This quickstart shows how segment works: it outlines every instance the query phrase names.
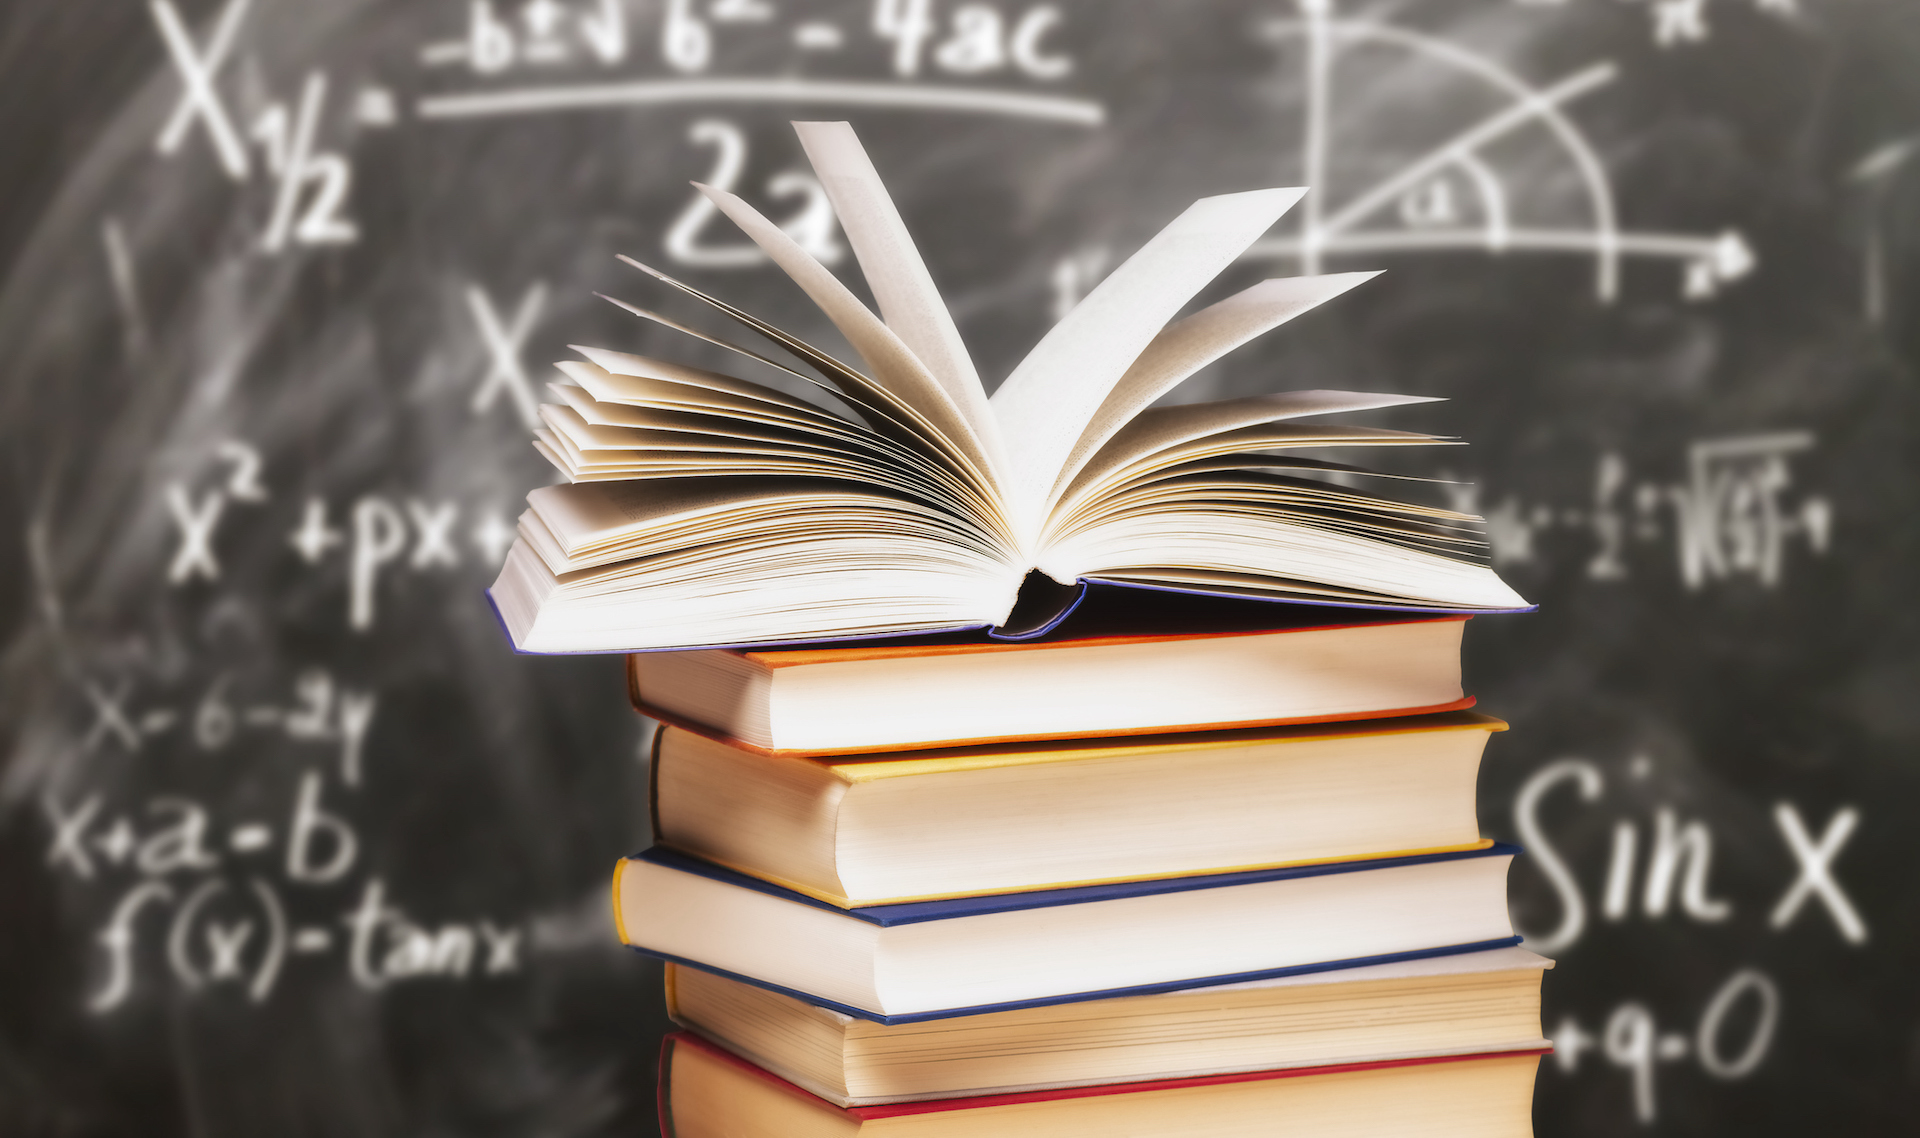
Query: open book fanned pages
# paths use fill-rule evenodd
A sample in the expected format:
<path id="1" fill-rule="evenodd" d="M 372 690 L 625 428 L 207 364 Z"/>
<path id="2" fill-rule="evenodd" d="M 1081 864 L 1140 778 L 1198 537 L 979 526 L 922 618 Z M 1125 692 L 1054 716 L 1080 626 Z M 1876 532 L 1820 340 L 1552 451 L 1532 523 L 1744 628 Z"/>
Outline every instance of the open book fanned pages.
<path id="1" fill-rule="evenodd" d="M 618 300 L 628 311 L 775 368 L 823 398 L 802 400 L 771 385 L 625 352 L 587 347 L 560 368 L 535 444 L 568 481 L 533 491 L 492 599 L 521 651 L 617 651 L 839 639 L 984 627 L 1013 636 L 1043 633 L 1089 581 L 1297 602 L 1490 612 L 1527 606 L 1488 566 L 1480 518 L 1355 490 L 1366 473 L 1310 454 L 1332 448 L 1428 445 L 1454 441 L 1400 430 L 1324 423 L 1320 417 L 1425 401 L 1401 395 L 1316 389 L 1158 408 L 1155 402 L 1215 359 L 1374 275 L 1351 273 L 1267 280 L 1176 320 L 1178 313 L 1305 193 L 1300 189 L 1261 189 L 1198 200 L 1128 259 L 1050 330 L 989 398 L 929 273 L 867 155 L 846 123 L 795 124 L 879 309 L 878 315 L 780 228 L 732 193 L 699 189 L 801 287 L 860 356 L 861 369 L 638 261 L 631 264 L 777 348 L 786 361 Z"/>

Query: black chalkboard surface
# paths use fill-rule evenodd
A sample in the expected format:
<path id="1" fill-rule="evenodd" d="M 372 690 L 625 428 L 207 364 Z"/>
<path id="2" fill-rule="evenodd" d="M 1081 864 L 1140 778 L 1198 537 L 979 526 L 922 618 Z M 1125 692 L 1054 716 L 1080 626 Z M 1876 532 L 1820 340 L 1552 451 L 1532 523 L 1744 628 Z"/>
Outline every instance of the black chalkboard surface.
<path id="1" fill-rule="evenodd" d="M 665 1023 L 657 968 L 615 947 L 604 894 L 613 859 L 644 844 L 645 724 L 626 708 L 617 658 L 515 658 L 482 601 L 526 491 L 553 477 L 527 443 L 547 364 L 579 341 L 716 362 L 593 299 L 597 289 L 682 310 L 613 258 L 631 252 L 820 342 L 837 343 L 807 302 L 692 195 L 691 178 L 735 188 L 842 270 L 845 248 L 785 122 L 850 117 L 897 197 L 991 384 L 1107 270 L 1197 195 L 1305 183 L 1315 191 L 1217 287 L 1320 269 L 1388 268 L 1386 276 L 1202 374 L 1179 398 L 1326 385 L 1450 396 L 1392 421 L 1470 439 L 1407 469 L 1461 478 L 1452 496 L 1489 516 L 1498 567 L 1541 611 L 1473 622 L 1468 664 L 1481 704 L 1517 728 L 1495 742 L 1481 788 L 1484 826 L 1531 849 L 1512 877 L 1515 919 L 1549 956 L 1539 1133 L 1908 1133 L 1920 1098 L 1920 405 L 1920 21 L 1902 0 L 965 0 L 39 0 L 0 12 L 0 439 L 0 1132 L 9 1135 L 650 1135 L 653 1061 Z"/>

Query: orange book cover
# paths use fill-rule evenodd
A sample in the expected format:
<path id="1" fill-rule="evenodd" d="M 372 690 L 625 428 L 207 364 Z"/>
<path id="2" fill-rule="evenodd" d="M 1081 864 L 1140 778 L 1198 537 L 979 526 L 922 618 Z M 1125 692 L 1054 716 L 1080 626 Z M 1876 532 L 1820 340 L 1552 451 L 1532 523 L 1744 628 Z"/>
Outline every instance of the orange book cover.
<path id="1" fill-rule="evenodd" d="M 1392 623 L 1467 621 L 1468 614 L 1422 615 L 1396 620 L 1352 620 L 1284 627 L 1247 628 L 1189 633 L 1113 634 L 1019 642 L 981 642 L 918 644 L 863 643 L 840 647 L 798 647 L 786 649 L 723 648 L 702 651 L 726 651 L 773 672 L 784 668 L 884 660 L 900 660 L 957 655 L 1055 651 L 1063 649 L 1230 638 L 1280 633 L 1319 632 Z M 630 699 L 637 711 L 648 717 L 762 755 L 786 757 L 833 754 L 869 754 L 892 751 L 977 746 L 1085 737 L 1083 732 L 1067 731 L 1017 736 L 988 736 L 814 750 L 761 747 L 650 703 L 641 689 L 637 654 L 628 656 L 627 674 Z M 1372 710 L 1363 715 L 1339 714 L 1121 728 L 1102 733 L 1111 737 L 1302 725 L 1432 714 L 1470 709 L 1477 703 L 1471 695 L 1443 703 Z"/>

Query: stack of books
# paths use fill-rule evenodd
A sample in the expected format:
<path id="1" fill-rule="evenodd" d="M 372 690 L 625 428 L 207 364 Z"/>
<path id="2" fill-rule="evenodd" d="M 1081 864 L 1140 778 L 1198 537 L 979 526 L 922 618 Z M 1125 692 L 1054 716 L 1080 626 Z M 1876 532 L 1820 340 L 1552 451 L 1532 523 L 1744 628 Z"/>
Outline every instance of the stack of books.
<path id="1" fill-rule="evenodd" d="M 1324 457 L 1329 448 L 1441 444 L 1429 434 L 1299 421 L 1422 400 L 1326 389 L 1170 407 L 1152 404 L 1217 357 L 1357 284 L 1369 273 L 1267 280 L 1175 320 L 1303 191 L 1256 190 L 1197 201 L 1062 319 L 988 400 L 950 317 L 868 158 L 845 124 L 814 124 L 799 133 L 880 309 L 878 315 L 777 226 L 725 191 L 701 189 L 806 292 L 862 360 L 864 370 L 662 273 L 647 273 L 782 350 L 788 363 L 631 304 L 628 311 L 751 360 L 759 380 L 598 348 L 562 366 L 535 442 L 568 482 L 535 491 L 491 599 L 520 651 L 626 651 L 634 703 L 662 726 L 653 765 L 656 846 L 620 863 L 612 892 L 622 940 L 664 961 L 676 1021 L 662 1058 L 662 1130 L 676 1138 L 849 1134 L 1528 1135 L 1543 960 L 1519 949 L 1505 910 L 1505 872 L 1515 850 L 1481 840 L 1474 813 L 1477 764 L 1497 721 L 1473 714 L 1459 678 L 1465 614 L 1526 607 L 1488 567 L 1480 518 L 1365 491 L 1379 476 Z"/>
<path id="2" fill-rule="evenodd" d="M 1517 947 L 1505 906 L 1506 867 L 1515 850 L 1480 840 L 1473 804 L 1481 752 L 1500 722 L 1465 710 L 1458 657 L 1463 620 L 1259 607 L 1266 619 L 1235 629 L 1124 636 L 1085 613 L 1050 640 L 1024 644 L 948 643 L 633 655 L 629 669 L 636 705 L 661 722 L 653 768 L 656 847 L 621 864 L 613 890 L 622 939 L 667 962 L 669 1011 L 686 1031 L 667 1040 L 661 1091 L 663 1133 L 679 1136 L 921 1132 L 948 1134 L 1529 1134 L 1543 959 Z"/>

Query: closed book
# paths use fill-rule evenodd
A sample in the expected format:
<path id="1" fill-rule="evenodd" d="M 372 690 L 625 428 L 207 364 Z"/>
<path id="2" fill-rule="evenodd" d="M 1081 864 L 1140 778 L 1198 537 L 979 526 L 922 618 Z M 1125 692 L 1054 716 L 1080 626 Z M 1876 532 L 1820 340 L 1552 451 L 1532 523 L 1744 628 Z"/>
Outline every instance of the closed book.
<path id="1" fill-rule="evenodd" d="M 1172 992 L 1044 1006 L 896 1025 L 879 1024 L 696 969 L 667 965 L 668 1010 L 675 1022 L 837 1106 L 857 1106 L 1297 1067 L 1488 1052 L 1534 1050 L 1547 1045 L 1540 1035 L 1541 976 L 1552 962 L 1514 947 Z"/>
<path id="2" fill-rule="evenodd" d="M 653 770 L 653 827 L 660 843 L 842 907 L 1482 847 L 1475 811 L 1476 778 L 1486 741 L 1503 722 L 1463 712 L 1330 725 L 935 750 L 860 757 L 771 756 L 680 728 L 666 727 L 657 737 Z"/>
<path id="3" fill-rule="evenodd" d="M 756 983 L 849 1014 L 889 1023 L 1256 979 L 1299 972 L 1501 947 L 1517 942 L 1506 908 L 1505 879 L 1515 847 L 1499 845 L 1490 849 L 846 909 L 659 847 L 620 862 L 613 884 L 614 917 L 622 941 L 647 954 Z"/>
<path id="4" fill-rule="evenodd" d="M 819 1138 L 859 1135 L 869 1138 L 958 1138 L 975 1135 L 985 1138 L 1115 1138 L 1122 1135 L 1180 1135 L 1186 1138 L 1377 1138 L 1415 1134 L 1425 1138 L 1528 1138 L 1531 1134 L 1531 1097 L 1540 1051 L 1453 1056 L 1300 1068 L 842 1109 L 694 1036 L 674 1033 L 663 1043 L 660 1100 L 661 1132 L 667 1138 Z"/>
<path id="5" fill-rule="evenodd" d="M 1460 650 L 1465 616 L 1374 618 L 1322 609 L 1267 606 L 1278 623 L 1207 632 L 1067 635 L 1043 641 L 1008 643 L 869 644 L 848 647 L 636 653 L 628 657 L 630 690 L 635 707 L 652 717 L 729 736 L 745 747 L 772 753 L 853 753 L 1050 738 L 1073 738 L 1330 721 L 1459 710 L 1472 705 L 1461 689 Z"/>

